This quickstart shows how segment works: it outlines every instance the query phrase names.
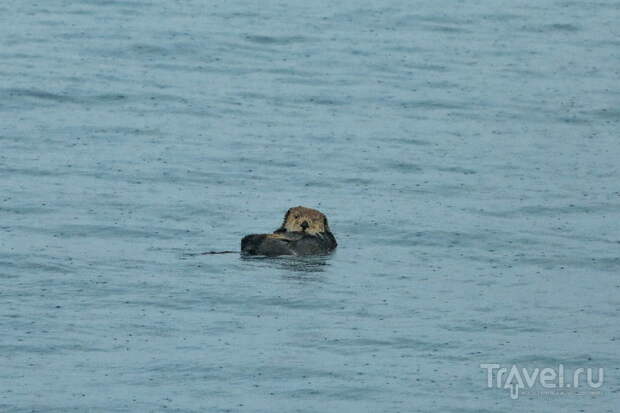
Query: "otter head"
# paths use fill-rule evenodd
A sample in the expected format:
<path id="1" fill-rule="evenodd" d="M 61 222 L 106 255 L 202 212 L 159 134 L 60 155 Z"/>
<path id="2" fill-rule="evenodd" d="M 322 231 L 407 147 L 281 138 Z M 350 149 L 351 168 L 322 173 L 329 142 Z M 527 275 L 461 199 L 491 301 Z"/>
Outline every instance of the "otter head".
<path id="1" fill-rule="evenodd" d="M 330 232 L 327 220 L 324 214 L 317 210 L 300 206 L 289 209 L 285 215 L 283 223 L 279 229 L 275 231 L 276 233 L 287 232 L 303 232 L 311 235 L 315 235 L 321 233 Z"/>

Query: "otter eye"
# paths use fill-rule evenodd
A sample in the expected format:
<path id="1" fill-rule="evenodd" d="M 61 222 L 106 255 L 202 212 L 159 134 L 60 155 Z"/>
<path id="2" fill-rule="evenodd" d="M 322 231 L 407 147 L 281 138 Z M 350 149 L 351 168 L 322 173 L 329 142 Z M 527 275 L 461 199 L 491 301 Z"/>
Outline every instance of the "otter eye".
<path id="1" fill-rule="evenodd" d="M 297 219 L 301 216 L 297 215 L 293 217 L 295 218 L 296 219 Z"/>

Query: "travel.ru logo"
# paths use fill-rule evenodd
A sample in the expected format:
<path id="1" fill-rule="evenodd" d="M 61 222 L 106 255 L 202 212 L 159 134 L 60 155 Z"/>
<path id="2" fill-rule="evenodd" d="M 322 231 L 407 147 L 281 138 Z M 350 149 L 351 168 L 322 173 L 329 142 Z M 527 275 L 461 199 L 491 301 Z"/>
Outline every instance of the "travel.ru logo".
<path id="1" fill-rule="evenodd" d="M 509 368 L 493 363 L 481 363 L 479 368 L 487 370 L 487 386 L 491 388 L 495 387 L 509 390 L 511 399 L 518 399 L 520 389 L 531 389 L 537 384 L 546 389 L 577 389 L 583 384 L 590 388 L 596 389 L 602 386 L 604 379 L 604 372 L 603 368 L 598 368 L 595 375 L 593 368 L 578 368 L 571 372 L 565 369 L 563 364 L 559 364 L 557 368 L 520 368 L 514 364 Z M 585 384 L 583 380 L 585 377 Z"/>

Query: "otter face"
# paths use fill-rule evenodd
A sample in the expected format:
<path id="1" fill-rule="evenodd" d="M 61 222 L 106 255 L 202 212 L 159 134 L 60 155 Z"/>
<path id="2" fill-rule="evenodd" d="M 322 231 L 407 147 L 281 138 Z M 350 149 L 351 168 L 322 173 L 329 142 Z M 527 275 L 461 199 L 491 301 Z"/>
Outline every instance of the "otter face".
<path id="1" fill-rule="evenodd" d="M 317 210 L 300 206 L 296 207 L 290 208 L 285 215 L 283 225 L 275 232 L 303 232 L 311 235 L 315 235 L 320 233 L 329 232 L 329 228 L 326 216 Z"/>

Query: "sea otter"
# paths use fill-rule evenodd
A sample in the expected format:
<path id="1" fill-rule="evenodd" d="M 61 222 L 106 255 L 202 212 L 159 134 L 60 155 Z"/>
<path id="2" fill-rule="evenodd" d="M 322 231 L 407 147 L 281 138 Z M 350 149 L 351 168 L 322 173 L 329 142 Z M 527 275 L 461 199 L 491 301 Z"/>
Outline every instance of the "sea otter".
<path id="1" fill-rule="evenodd" d="M 322 255 L 330 253 L 336 248 L 337 244 L 335 237 L 330 231 L 326 217 L 319 210 L 298 206 L 289 209 L 286 213 L 281 227 L 270 234 L 253 234 L 245 236 L 241 241 L 241 250 L 243 254 L 254 255 L 274 256 L 285 255 Z"/>

